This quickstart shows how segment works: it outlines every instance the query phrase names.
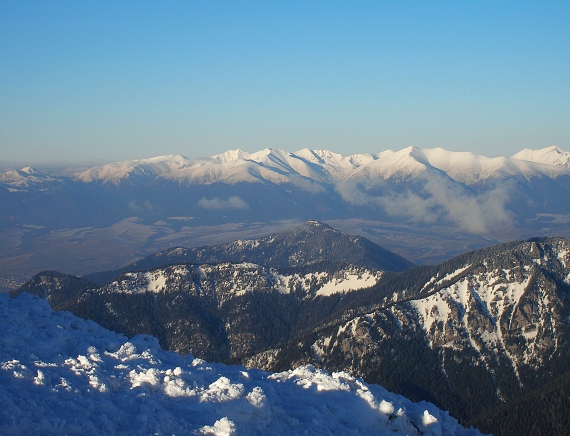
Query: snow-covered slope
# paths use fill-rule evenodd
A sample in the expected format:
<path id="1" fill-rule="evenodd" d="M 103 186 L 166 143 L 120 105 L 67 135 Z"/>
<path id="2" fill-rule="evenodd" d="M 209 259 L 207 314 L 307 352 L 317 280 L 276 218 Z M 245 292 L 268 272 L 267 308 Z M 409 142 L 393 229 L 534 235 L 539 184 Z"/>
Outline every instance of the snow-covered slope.
<path id="1" fill-rule="evenodd" d="M 88 292 L 117 293 L 174 292 L 185 291 L 192 295 L 201 296 L 215 300 L 219 305 L 230 299 L 251 292 L 304 293 L 307 297 L 343 293 L 371 287 L 376 284 L 382 275 L 381 272 L 362 267 L 350 266 L 329 272 L 297 273 L 287 275 L 279 274 L 276 270 L 251 263 L 222 263 L 211 265 L 175 265 L 144 272 L 125 273 L 118 279 L 98 289 Z"/>
<path id="2" fill-rule="evenodd" d="M 209 185 L 217 182 L 229 185 L 241 183 L 254 183 L 283 185 L 290 184 L 310 193 L 323 193 L 331 186 L 353 181 L 369 187 L 379 180 L 388 180 L 398 183 L 420 179 L 440 179 L 468 186 L 483 183 L 489 180 L 502 180 L 508 178 L 525 181 L 535 177 L 549 179 L 554 179 L 562 175 L 570 176 L 570 154 L 557 147 L 551 147 L 540 150 L 525 149 L 511 157 L 501 157 L 491 158 L 467 152 L 454 152 L 439 148 L 426 149 L 409 147 L 395 152 L 390 150 L 375 154 L 357 154 L 345 156 L 325 150 L 304 149 L 294 152 L 272 149 L 265 149 L 251 154 L 242 150 L 232 150 L 207 158 L 191 159 L 178 155 L 169 155 L 137 160 L 119 162 L 91 168 L 74 175 L 73 180 L 86 183 L 93 182 L 118 185 L 127 182 L 133 184 L 148 184 L 160 181 L 173 181 L 183 185 Z M 12 170 L 0 174 L 0 183 L 13 188 L 20 188 L 29 184 L 60 180 L 27 167 L 20 170 Z"/>
<path id="3" fill-rule="evenodd" d="M 469 422 L 475 415 L 538 388 L 569 371 L 570 329 L 569 287 L 570 281 L 570 240 L 561 238 L 537 238 L 531 240 L 508 243 L 467 253 L 435 267 L 417 267 L 380 282 L 377 295 L 385 295 L 383 303 L 378 298 L 376 307 L 367 303 L 359 308 L 359 316 L 338 317 L 336 323 L 326 324 L 306 335 L 295 338 L 291 345 L 281 345 L 244 360 L 246 365 L 266 369 L 310 363 L 332 370 L 343 370 L 389 387 L 411 397 L 419 392 L 427 392 L 459 418 Z"/>
<path id="4" fill-rule="evenodd" d="M 425 149 L 409 147 L 396 152 L 390 150 L 375 154 L 357 154 L 345 156 L 328 151 L 303 149 L 293 153 L 281 150 L 267 149 L 252 153 L 234 149 L 206 159 L 190 160 L 181 156 L 164 156 L 148 159 L 121 162 L 93 168 L 75 176 L 79 180 L 86 182 L 98 181 L 117 183 L 121 180 L 140 178 L 162 178 L 190 184 L 208 184 L 219 182 L 230 184 L 271 182 L 277 184 L 292 183 L 310 190 L 319 190 L 320 184 L 335 183 L 345 179 L 365 180 L 378 178 L 382 179 L 409 180 L 426 173 L 444 175 L 456 181 L 469 185 L 490 179 L 503 179 L 507 177 L 521 177 L 527 179 L 533 176 L 555 177 L 560 174 L 570 174 L 569 154 L 555 147 L 538 151 L 524 150 L 511 158 L 505 157 L 490 158 L 466 152 L 452 152 L 441 148 Z"/>
<path id="5" fill-rule="evenodd" d="M 514 248 L 499 250 L 482 261 L 458 263 L 456 269 L 439 278 L 435 277 L 425 284 L 419 294 L 428 294 L 400 304 L 392 305 L 388 310 L 392 316 L 410 330 L 421 329 L 431 347 L 457 351 L 466 356 L 468 351 L 479 356 L 478 366 L 483 366 L 489 374 L 496 374 L 500 365 L 523 386 L 529 381 L 520 376 L 521 370 L 542 368 L 559 348 L 558 340 L 566 335 L 567 323 L 564 314 L 567 295 L 563 292 L 570 279 L 570 240 L 553 238 L 545 241 L 528 241 L 515 244 Z M 374 325 L 377 321 L 369 314 L 341 326 L 335 342 L 332 336 L 321 339 L 317 346 L 331 354 L 331 348 L 342 346 L 343 337 L 340 332 L 350 331 L 349 326 L 354 329 L 363 322 Z"/>
<path id="6" fill-rule="evenodd" d="M 563 169 L 551 167 L 540 162 L 531 162 L 505 157 L 492 158 L 468 152 L 452 152 L 442 148 L 422 149 L 415 147 L 409 147 L 396 152 L 389 150 L 376 155 L 376 159 L 366 162 L 345 175 L 344 179 L 355 179 L 361 181 L 376 179 L 386 180 L 393 179 L 397 181 L 406 180 L 412 180 L 419 177 L 447 177 L 468 186 L 492 179 L 501 180 L 510 177 L 525 179 L 544 176 L 551 178 L 561 174 L 570 174 Z"/>
<path id="7" fill-rule="evenodd" d="M 94 167 L 74 175 L 74 179 L 84 182 L 91 182 L 96 181 L 117 184 L 122 180 L 130 179 L 151 180 L 156 177 L 163 174 L 181 170 L 193 162 L 187 158 L 179 155 L 166 155 L 152 158 L 120 162 Z"/>
<path id="8" fill-rule="evenodd" d="M 522 367 L 541 368 L 555 350 L 566 324 L 560 320 L 565 297 L 550 280 L 554 277 L 567 284 L 570 271 L 569 240 L 553 240 L 549 243 L 525 242 L 517 248 L 518 252 L 493 256 L 465 275 L 461 272 L 456 275 L 461 278 L 437 293 L 426 298 L 415 300 L 410 303 L 432 345 L 459 350 L 470 348 L 482 357 L 481 362 L 493 373 L 495 363 L 505 357 L 520 383 L 524 384 L 519 375 Z"/>
<path id="9" fill-rule="evenodd" d="M 567 152 L 556 146 L 553 146 L 538 150 L 525 149 L 512 156 L 512 158 L 556 166 L 570 168 L 570 152 Z"/>
<path id="10" fill-rule="evenodd" d="M 64 312 L 52 313 L 46 301 L 23 293 L 16 300 L 0 294 L 0 327 L 3 333 L 0 340 L 0 433 L 5 434 L 205 434 L 221 435 L 244 434 L 340 434 L 476 435 L 478 431 L 461 428 L 454 419 L 430 403 L 415 403 L 342 372 L 330 374 L 308 366 L 276 374 L 210 363 L 160 350 L 155 339 L 149 336 L 138 336 L 130 340 Z"/>

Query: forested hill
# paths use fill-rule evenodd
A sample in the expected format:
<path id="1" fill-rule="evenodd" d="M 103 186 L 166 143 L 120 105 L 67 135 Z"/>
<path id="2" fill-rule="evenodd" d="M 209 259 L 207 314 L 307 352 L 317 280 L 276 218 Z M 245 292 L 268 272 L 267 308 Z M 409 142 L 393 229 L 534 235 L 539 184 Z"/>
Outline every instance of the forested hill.
<path id="1" fill-rule="evenodd" d="M 279 269 L 301 266 L 324 261 L 339 262 L 387 271 L 402 271 L 414 265 L 402 257 L 383 248 L 364 237 L 345 234 L 319 221 L 310 220 L 287 231 L 255 239 L 239 240 L 226 244 L 193 248 L 173 248 L 144 258 L 130 265 L 116 270 L 86 275 L 84 278 L 101 284 L 110 281 L 123 272 L 144 271 L 171 264 L 189 263 L 196 264 L 228 262 L 248 262 Z"/>
<path id="2" fill-rule="evenodd" d="M 416 267 L 380 282 L 376 289 L 388 300 L 365 306 L 363 299 L 351 311 L 337 312 L 321 327 L 307 334 L 296 337 L 287 344 L 265 350 L 242 362 L 249 366 L 275 369 L 309 363 L 334 371 L 344 370 L 385 386 L 411 398 L 420 398 L 435 402 L 465 422 L 500 405 L 514 400 L 541 387 L 570 370 L 570 283 L 570 239 L 542 238 L 499 245 L 465 254 L 436 267 Z M 498 422 L 490 416 L 485 422 Z"/>

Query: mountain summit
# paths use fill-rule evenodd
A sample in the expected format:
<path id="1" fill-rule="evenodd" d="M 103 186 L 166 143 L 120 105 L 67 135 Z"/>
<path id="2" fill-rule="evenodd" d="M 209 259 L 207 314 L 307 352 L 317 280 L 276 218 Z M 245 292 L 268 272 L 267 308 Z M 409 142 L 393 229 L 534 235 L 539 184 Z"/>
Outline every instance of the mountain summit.
<path id="1" fill-rule="evenodd" d="M 570 168 L 570 153 L 563 150 L 556 146 L 553 146 L 538 150 L 525 149 L 512 156 L 512 158 L 556 166 Z"/>
<path id="2" fill-rule="evenodd" d="M 86 275 L 85 278 L 99 283 L 103 283 L 126 271 L 142 271 L 170 264 L 187 263 L 198 264 L 228 262 L 250 262 L 268 267 L 282 269 L 324 262 L 333 262 L 372 268 L 387 271 L 402 271 L 414 265 L 402 257 L 385 249 L 363 237 L 348 235 L 334 229 L 325 223 L 313 219 L 286 231 L 255 239 L 233 241 L 227 244 L 190 248 L 179 248 L 169 249 L 142 259 L 119 270 Z"/>

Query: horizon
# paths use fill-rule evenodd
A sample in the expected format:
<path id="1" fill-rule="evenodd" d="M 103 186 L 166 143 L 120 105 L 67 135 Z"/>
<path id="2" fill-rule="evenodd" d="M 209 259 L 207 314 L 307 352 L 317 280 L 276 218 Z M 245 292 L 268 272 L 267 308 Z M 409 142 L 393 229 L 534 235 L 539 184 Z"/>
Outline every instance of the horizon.
<path id="1" fill-rule="evenodd" d="M 348 5 L 338 2 L 239 3 L 133 2 L 43 2 L 7 0 L 0 5 L 0 84 L 0 140 L 3 162 L 22 162 L 35 166 L 99 163 L 179 153 L 190 158 L 215 155 L 231 149 L 326 149 L 343 155 L 397 150 L 410 146 L 472 152 L 486 156 L 511 155 L 525 148 L 538 149 L 554 145 L 568 150 L 570 143 L 567 121 L 570 117 L 570 60 L 569 3 L 491 2 L 468 4 L 445 1 L 430 3 L 359 2 Z"/>

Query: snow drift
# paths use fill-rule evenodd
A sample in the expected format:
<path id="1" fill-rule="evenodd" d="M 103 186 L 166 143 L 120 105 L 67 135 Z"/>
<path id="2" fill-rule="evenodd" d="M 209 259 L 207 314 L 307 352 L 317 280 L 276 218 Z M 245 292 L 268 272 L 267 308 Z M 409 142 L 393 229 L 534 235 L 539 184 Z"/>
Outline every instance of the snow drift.
<path id="1" fill-rule="evenodd" d="M 46 301 L 24 293 L 15 299 L 0 295 L 0 376 L 0 434 L 162 434 L 344 434 L 477 435 L 478 431 L 461 427 L 456 420 L 430 403 L 414 403 L 404 397 L 393 394 L 378 386 L 368 384 L 343 372 L 332 374 L 307 366 L 276 374 L 206 362 L 161 350 L 155 338 L 143 335 L 128 339 L 65 312 L 52 312 Z"/>

